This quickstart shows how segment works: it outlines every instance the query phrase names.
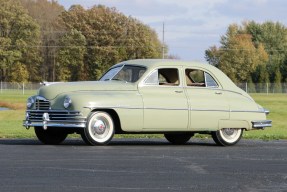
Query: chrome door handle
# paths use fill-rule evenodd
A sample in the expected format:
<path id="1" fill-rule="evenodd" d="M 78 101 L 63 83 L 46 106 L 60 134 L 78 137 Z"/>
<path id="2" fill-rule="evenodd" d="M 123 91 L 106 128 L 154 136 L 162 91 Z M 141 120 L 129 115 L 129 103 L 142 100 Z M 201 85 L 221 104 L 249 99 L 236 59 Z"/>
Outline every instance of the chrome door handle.
<path id="1" fill-rule="evenodd" d="M 220 95 L 222 95 L 222 92 L 218 91 L 216 91 L 215 94 Z"/>
<path id="2" fill-rule="evenodd" d="M 183 91 L 175 91 L 175 93 L 183 93 Z"/>

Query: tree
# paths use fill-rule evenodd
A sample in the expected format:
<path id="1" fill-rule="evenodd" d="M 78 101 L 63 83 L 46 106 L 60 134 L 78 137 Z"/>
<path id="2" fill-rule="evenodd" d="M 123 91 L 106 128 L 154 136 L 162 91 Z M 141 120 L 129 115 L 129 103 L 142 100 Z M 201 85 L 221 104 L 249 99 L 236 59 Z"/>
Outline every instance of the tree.
<path id="1" fill-rule="evenodd" d="M 274 84 L 273 89 L 274 93 L 282 93 L 282 86 L 281 82 L 282 78 L 279 68 L 278 67 L 275 71 Z"/>
<path id="2" fill-rule="evenodd" d="M 159 58 L 161 55 L 161 44 L 157 37 L 156 33 L 151 29 L 134 18 L 128 17 L 119 12 L 114 8 L 108 8 L 101 5 L 92 7 L 91 9 L 85 9 L 78 5 L 74 5 L 69 10 L 62 13 L 60 17 L 63 23 L 68 30 L 77 30 L 86 38 L 86 52 L 84 60 L 85 68 L 88 73 L 88 79 L 98 79 L 102 74 L 105 71 L 112 65 L 121 61 L 129 59 L 142 58 Z"/>
<path id="3" fill-rule="evenodd" d="M 2 81 L 32 81 L 37 79 L 36 75 L 39 68 L 38 61 L 40 60 L 38 47 L 40 34 L 39 27 L 37 24 L 27 13 L 19 4 L 11 0 L 0 0 L 0 59 L 1 57 L 0 64 L 1 67 L 0 72 Z"/>
<path id="4" fill-rule="evenodd" d="M 213 46 L 211 47 L 207 50 L 205 52 L 205 58 L 208 63 L 216 67 L 218 67 L 220 62 L 220 58 L 219 60 L 220 56 L 220 52 L 216 46 Z"/>
<path id="5" fill-rule="evenodd" d="M 40 27 L 41 33 L 41 43 L 39 43 L 41 54 L 42 60 L 37 61 L 40 65 L 40 74 L 37 70 L 37 75 L 41 79 L 52 81 L 56 80 L 55 73 L 55 67 L 56 63 L 55 59 L 58 50 L 57 47 L 59 39 L 66 31 L 62 23 L 60 23 L 58 19 L 60 14 L 65 10 L 64 7 L 57 3 L 57 1 L 53 0 L 47 1 L 49 0 L 18 0 L 21 4 L 28 12 L 31 17 L 37 22 Z"/>
<path id="6" fill-rule="evenodd" d="M 255 81 L 256 82 L 260 85 L 257 86 L 257 90 L 260 94 L 260 92 L 267 92 L 267 85 L 270 84 L 269 75 L 269 74 L 266 68 L 266 64 L 261 64 L 263 65 L 259 65 L 256 70 L 252 76 L 254 77 Z"/>
<path id="7" fill-rule="evenodd" d="M 248 93 L 256 93 L 256 91 L 255 84 L 254 84 L 251 76 L 250 75 L 247 79 L 248 91 Z"/>
<path id="8" fill-rule="evenodd" d="M 234 82 L 246 82 L 251 74 L 256 70 L 257 66 L 266 63 L 268 59 L 268 56 L 264 49 L 263 45 L 259 44 L 257 48 L 252 41 L 252 36 L 241 32 L 243 30 L 239 26 L 235 25 L 230 25 L 225 35 L 221 37 L 221 46 L 218 48 L 214 46 L 205 52 L 205 57 L 209 63 L 218 67 L 231 78 Z"/>
<path id="9" fill-rule="evenodd" d="M 88 78 L 87 77 L 84 72 L 84 57 L 86 53 L 86 41 L 85 36 L 81 34 L 82 33 L 76 30 L 70 30 L 72 31 L 66 34 L 61 38 L 59 43 L 60 47 L 57 57 L 57 80 L 60 81 L 72 81 L 85 80 Z"/>
<path id="10" fill-rule="evenodd" d="M 284 60 L 286 60 L 287 56 L 287 31 L 286 27 L 282 24 L 278 22 L 272 22 L 270 21 L 262 23 L 263 24 L 258 24 L 253 21 L 254 22 L 249 22 L 247 26 L 246 27 L 247 32 L 250 33 L 253 37 L 253 41 L 256 43 L 262 43 L 264 46 L 269 56 L 269 60 L 267 66 L 272 81 L 275 81 L 275 74 L 278 67 L 280 68 L 280 73 L 284 74 L 284 78 L 286 78 L 287 77 L 287 73 L 285 69 L 284 68 Z"/>

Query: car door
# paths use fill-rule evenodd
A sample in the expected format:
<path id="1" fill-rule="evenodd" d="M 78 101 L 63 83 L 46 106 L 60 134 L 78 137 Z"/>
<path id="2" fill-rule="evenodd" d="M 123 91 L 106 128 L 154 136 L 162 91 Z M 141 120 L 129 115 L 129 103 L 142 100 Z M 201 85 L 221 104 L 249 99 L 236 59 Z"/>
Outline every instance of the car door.
<path id="1" fill-rule="evenodd" d="M 143 100 L 144 110 L 144 129 L 152 131 L 163 130 L 174 131 L 187 130 L 188 126 L 188 104 L 187 100 L 182 84 L 182 79 L 180 79 L 180 67 L 176 68 L 168 67 L 162 67 L 155 70 L 144 80 L 143 84 L 139 87 L 139 91 L 142 96 Z"/>
<path id="2" fill-rule="evenodd" d="M 224 120 L 229 119 L 230 112 L 228 98 L 226 92 L 222 89 L 220 85 L 211 74 L 210 72 L 203 70 L 205 69 L 186 68 L 185 71 L 186 94 L 187 94 L 189 106 L 189 115 L 190 121 L 189 128 L 192 130 L 214 130 L 218 128 L 219 120 Z"/>

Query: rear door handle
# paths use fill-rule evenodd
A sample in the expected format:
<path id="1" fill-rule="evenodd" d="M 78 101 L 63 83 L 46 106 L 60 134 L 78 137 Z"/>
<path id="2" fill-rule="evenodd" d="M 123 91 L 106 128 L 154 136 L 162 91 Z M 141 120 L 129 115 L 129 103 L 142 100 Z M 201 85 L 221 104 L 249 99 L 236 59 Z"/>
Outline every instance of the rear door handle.
<path id="1" fill-rule="evenodd" d="M 220 95 L 222 95 L 222 92 L 220 91 L 216 91 L 215 94 Z"/>

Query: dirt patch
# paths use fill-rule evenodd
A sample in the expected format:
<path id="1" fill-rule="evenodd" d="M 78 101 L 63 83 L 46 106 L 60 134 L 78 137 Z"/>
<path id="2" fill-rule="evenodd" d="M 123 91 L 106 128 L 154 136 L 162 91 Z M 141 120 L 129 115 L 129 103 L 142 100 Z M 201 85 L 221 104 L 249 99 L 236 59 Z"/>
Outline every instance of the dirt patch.
<path id="1" fill-rule="evenodd" d="M 25 109 L 26 107 L 26 105 L 22 103 L 16 103 L 2 102 L 0 100 L 0 107 L 7 108 L 14 110 Z"/>

